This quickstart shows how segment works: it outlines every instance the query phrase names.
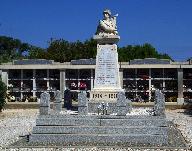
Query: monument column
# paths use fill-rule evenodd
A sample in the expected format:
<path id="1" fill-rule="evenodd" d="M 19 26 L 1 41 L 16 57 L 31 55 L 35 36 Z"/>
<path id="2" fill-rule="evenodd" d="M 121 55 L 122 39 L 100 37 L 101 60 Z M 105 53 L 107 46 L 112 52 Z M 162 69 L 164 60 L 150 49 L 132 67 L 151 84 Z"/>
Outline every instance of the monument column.
<path id="1" fill-rule="evenodd" d="M 60 70 L 60 90 L 62 97 L 63 98 L 64 98 L 65 84 L 66 86 L 65 81 L 65 71 L 66 73 L 65 69 L 61 69 L 63 70 Z"/>
<path id="2" fill-rule="evenodd" d="M 0 71 L 1 73 L 1 77 L 0 77 L 2 80 L 2 81 L 6 86 L 8 89 L 8 70 L 2 70 Z M 7 102 L 7 99 L 6 100 Z"/>
<path id="3" fill-rule="evenodd" d="M 149 68 L 149 102 L 151 99 L 152 95 L 151 94 L 152 90 L 151 85 L 152 84 L 151 79 L 151 68 Z"/>
<path id="4" fill-rule="evenodd" d="M 8 70 L 2 70 L 1 76 L 2 80 L 2 82 L 4 82 L 7 87 L 8 83 Z"/>
<path id="5" fill-rule="evenodd" d="M 119 71 L 120 81 L 120 85 L 122 89 L 123 87 L 123 69 L 120 69 Z"/>
<path id="6" fill-rule="evenodd" d="M 36 97 L 36 89 L 37 91 L 36 86 L 36 69 L 33 69 L 33 97 Z"/>
<path id="7" fill-rule="evenodd" d="M 163 87 L 162 89 L 164 92 L 165 88 L 165 69 L 163 67 L 163 86 L 162 84 Z"/>
<path id="8" fill-rule="evenodd" d="M 94 84 L 93 69 L 91 69 L 91 90 L 93 90 Z"/>
<path id="9" fill-rule="evenodd" d="M 184 69 L 181 68 L 177 69 L 178 75 L 178 93 L 177 104 L 182 105 L 184 104 L 183 91 L 183 70 Z"/>
<path id="10" fill-rule="evenodd" d="M 50 90 L 50 83 L 49 79 L 50 81 L 49 76 L 49 69 L 47 69 L 47 78 L 46 76 L 47 80 L 47 90 Z"/>
<path id="11" fill-rule="evenodd" d="M 23 69 L 21 69 L 21 78 L 20 76 L 21 80 L 20 85 L 21 89 L 20 87 L 21 93 L 20 97 L 22 101 L 23 97 L 23 92 L 22 91 L 24 90 L 23 83 Z M 27 98 L 26 101 L 27 102 L 28 102 Z"/>

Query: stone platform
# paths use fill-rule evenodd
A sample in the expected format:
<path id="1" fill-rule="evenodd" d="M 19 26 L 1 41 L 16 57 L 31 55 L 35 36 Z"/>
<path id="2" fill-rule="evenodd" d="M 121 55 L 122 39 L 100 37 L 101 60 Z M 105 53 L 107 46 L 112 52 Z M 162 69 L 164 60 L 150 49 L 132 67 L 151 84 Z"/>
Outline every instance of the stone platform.
<path id="1" fill-rule="evenodd" d="M 55 143 L 63 143 L 67 145 L 77 145 L 81 144 L 82 145 L 90 144 L 105 145 L 103 144 L 111 145 L 115 145 L 119 144 L 123 145 L 130 144 L 147 144 L 165 146 L 168 144 L 168 131 L 170 128 L 167 122 L 164 117 L 144 116 L 126 116 L 104 115 L 91 115 L 85 116 L 81 115 L 45 115 L 43 116 L 39 116 L 36 121 L 36 125 L 33 129 L 32 133 L 30 136 L 30 143 L 46 143 L 50 144 Z"/>
<path id="2" fill-rule="evenodd" d="M 126 146 L 124 147 L 133 146 L 159 146 L 164 147 L 175 146 L 179 146 L 186 147 L 181 138 L 182 137 L 177 129 L 166 120 L 164 106 L 164 95 L 159 91 L 155 91 L 155 97 L 156 97 L 153 110 L 147 110 L 145 114 L 139 115 L 133 115 L 130 113 L 131 109 L 131 105 L 128 99 L 126 99 L 123 92 L 117 94 L 117 102 L 113 107 L 117 110 L 111 114 L 106 114 L 105 112 L 95 113 L 90 113 L 88 110 L 90 105 L 87 98 L 85 93 L 78 93 L 78 113 L 70 114 L 63 113 L 60 100 L 61 96 L 59 91 L 55 95 L 54 108 L 50 110 L 49 94 L 45 93 L 41 94 L 41 103 L 40 114 L 36 120 L 36 125 L 33 129 L 32 133 L 29 137 L 29 145 L 50 145 L 81 146 Z M 112 106 L 109 105 L 107 112 L 110 111 Z M 97 107 L 98 103 L 92 106 Z"/>

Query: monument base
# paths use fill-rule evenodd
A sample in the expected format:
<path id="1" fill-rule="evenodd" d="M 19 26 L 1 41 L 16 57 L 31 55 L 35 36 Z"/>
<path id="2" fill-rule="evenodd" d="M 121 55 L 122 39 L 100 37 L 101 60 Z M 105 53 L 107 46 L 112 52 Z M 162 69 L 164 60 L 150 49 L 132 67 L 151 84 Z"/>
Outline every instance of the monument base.
<path id="1" fill-rule="evenodd" d="M 115 89 L 117 90 L 113 89 L 109 89 L 107 90 L 101 89 L 96 89 L 90 92 L 90 102 L 96 102 L 94 101 L 102 103 L 100 102 L 116 102 L 117 100 L 117 93 L 120 92 L 124 92 L 124 90 L 122 89 Z"/>
<path id="2" fill-rule="evenodd" d="M 38 146 L 47 146 L 56 145 L 61 146 L 65 143 L 65 146 L 108 146 L 112 147 L 116 146 L 127 147 L 158 147 L 167 148 L 171 147 L 180 148 L 185 146 L 182 136 L 178 130 L 163 117 L 158 116 L 142 115 L 125 116 L 105 115 L 91 115 L 87 116 L 81 115 L 64 115 L 53 115 L 39 116 L 36 121 L 36 125 L 33 129 L 32 133 L 29 137 L 29 141 L 27 146 L 33 145 Z"/>
<path id="3" fill-rule="evenodd" d="M 99 112 L 102 105 L 104 105 L 103 107 L 105 108 L 107 105 L 107 114 L 120 114 L 125 115 L 130 112 L 132 108 L 131 101 L 127 99 L 126 98 L 125 93 L 123 89 L 121 89 L 117 91 L 92 91 L 91 93 L 92 97 L 93 98 L 89 100 L 88 105 L 88 112 L 91 113 L 97 113 Z"/>

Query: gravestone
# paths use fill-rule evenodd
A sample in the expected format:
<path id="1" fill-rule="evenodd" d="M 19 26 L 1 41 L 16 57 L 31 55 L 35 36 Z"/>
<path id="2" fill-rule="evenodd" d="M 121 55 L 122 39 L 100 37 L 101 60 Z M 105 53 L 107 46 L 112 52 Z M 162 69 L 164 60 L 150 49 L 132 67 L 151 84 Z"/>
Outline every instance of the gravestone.
<path id="1" fill-rule="evenodd" d="M 118 92 L 117 95 L 117 105 L 116 103 L 117 109 L 116 108 L 117 112 L 117 115 L 120 116 L 126 116 L 126 114 L 131 112 L 132 108 L 131 101 L 132 100 L 126 99 L 125 93 L 123 92 Z"/>
<path id="2" fill-rule="evenodd" d="M 83 92 L 79 93 L 78 94 L 78 114 L 81 115 L 87 115 L 88 113 L 88 101 L 87 94 Z"/>
<path id="3" fill-rule="evenodd" d="M 62 95 L 60 91 L 56 91 L 54 94 L 55 99 L 54 100 L 54 109 L 55 113 L 60 113 L 62 110 Z"/>
<path id="4" fill-rule="evenodd" d="M 165 116 L 165 97 L 163 93 L 159 90 L 157 90 L 155 91 L 155 95 L 154 110 L 154 115 L 159 116 Z"/>
<path id="5" fill-rule="evenodd" d="M 50 112 L 50 94 L 46 92 L 45 92 L 41 94 L 40 97 L 40 115 L 48 115 Z"/>
<path id="6" fill-rule="evenodd" d="M 72 98 L 71 93 L 69 89 L 66 89 L 64 92 L 64 108 L 67 108 L 68 110 L 72 108 Z"/>

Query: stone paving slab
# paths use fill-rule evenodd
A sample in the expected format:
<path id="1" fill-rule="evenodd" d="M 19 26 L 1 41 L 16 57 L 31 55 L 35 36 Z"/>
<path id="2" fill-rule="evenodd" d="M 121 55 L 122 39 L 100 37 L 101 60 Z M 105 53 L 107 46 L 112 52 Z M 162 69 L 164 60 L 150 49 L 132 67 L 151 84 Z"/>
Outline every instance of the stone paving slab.
<path id="1" fill-rule="evenodd" d="M 92 114 L 86 115 L 70 114 L 56 114 L 54 113 L 50 115 L 42 115 L 38 116 L 38 119 L 49 118 L 80 118 L 95 119 L 165 119 L 165 118 L 161 116 L 145 115 L 129 115 L 129 114 L 126 116 L 110 115 L 104 115 Z"/>

